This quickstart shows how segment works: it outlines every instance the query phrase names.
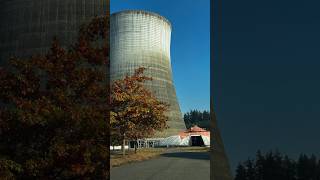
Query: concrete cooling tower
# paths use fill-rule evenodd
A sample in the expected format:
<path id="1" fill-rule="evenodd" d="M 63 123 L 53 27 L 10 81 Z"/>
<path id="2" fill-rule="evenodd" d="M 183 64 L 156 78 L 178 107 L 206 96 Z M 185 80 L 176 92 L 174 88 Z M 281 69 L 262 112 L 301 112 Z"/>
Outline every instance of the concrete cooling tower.
<path id="1" fill-rule="evenodd" d="M 126 11 L 123 11 L 112 14 L 110 18 L 110 76 L 112 81 L 123 77 L 128 74 L 132 74 L 137 67 L 146 67 L 145 75 L 153 78 L 153 80 L 145 83 L 145 86 L 151 90 L 159 100 L 170 104 L 170 110 L 167 112 L 169 117 L 168 124 L 170 128 L 156 135 L 160 137 L 166 137 L 172 135 L 177 135 L 181 130 L 185 130 L 185 126 L 177 99 L 172 77 L 172 72 L 171 67 L 170 56 L 171 24 L 167 19 L 155 13 L 136 10 L 130 10 Z"/>
<path id="2" fill-rule="evenodd" d="M 53 37 L 56 36 L 62 45 L 67 46 L 74 42 L 75 38 L 78 33 L 80 25 L 97 15 L 102 15 L 106 14 L 109 6 L 109 0 L 0 0 L 0 20 L 1 24 L 0 29 L 0 64 L 5 63 L 10 56 L 14 55 L 22 57 L 28 56 L 35 53 L 45 53 L 51 45 Z"/>

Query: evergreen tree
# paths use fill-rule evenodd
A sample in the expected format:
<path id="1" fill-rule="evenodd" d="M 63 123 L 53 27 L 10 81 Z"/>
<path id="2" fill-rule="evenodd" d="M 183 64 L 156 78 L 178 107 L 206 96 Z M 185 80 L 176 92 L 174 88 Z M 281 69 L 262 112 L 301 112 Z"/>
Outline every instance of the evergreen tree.
<path id="1" fill-rule="evenodd" d="M 309 172 L 308 172 L 309 174 L 309 178 L 312 180 L 316 180 L 317 172 L 317 159 L 315 155 L 313 153 L 309 159 L 308 163 L 309 169 L 308 168 Z"/>
<path id="2" fill-rule="evenodd" d="M 289 159 L 290 158 L 286 155 L 285 155 L 282 163 L 284 170 L 285 177 L 284 180 L 296 180 L 296 164 L 293 160 Z"/>
<path id="3" fill-rule="evenodd" d="M 305 154 L 301 154 L 299 157 L 297 165 L 297 179 L 300 180 L 308 180 L 309 177 L 308 172 L 309 171 L 308 168 L 308 158 Z"/>
<path id="4" fill-rule="evenodd" d="M 245 168 L 240 162 L 236 170 L 236 175 L 235 180 L 247 180 L 247 173 Z"/>
<path id="5" fill-rule="evenodd" d="M 264 167 L 265 159 L 262 154 L 260 150 L 258 150 L 256 154 L 256 163 L 255 167 L 256 175 L 256 179 L 261 180 L 265 178 L 263 178 L 264 176 Z"/>
<path id="6" fill-rule="evenodd" d="M 245 164 L 246 164 L 247 170 L 247 174 L 246 172 L 247 176 L 247 180 L 256 180 L 256 176 L 255 165 L 253 160 L 248 159 Z"/>
<path id="7" fill-rule="evenodd" d="M 320 180 L 320 160 L 317 161 L 316 170 L 316 180 Z"/>
<path id="8" fill-rule="evenodd" d="M 273 173 L 275 177 L 274 180 L 283 180 L 285 177 L 284 168 L 282 163 L 283 161 L 282 153 L 281 155 L 280 152 L 276 150 L 274 154 L 274 159 L 273 164 L 272 168 L 273 166 L 273 172 L 275 173 Z"/>

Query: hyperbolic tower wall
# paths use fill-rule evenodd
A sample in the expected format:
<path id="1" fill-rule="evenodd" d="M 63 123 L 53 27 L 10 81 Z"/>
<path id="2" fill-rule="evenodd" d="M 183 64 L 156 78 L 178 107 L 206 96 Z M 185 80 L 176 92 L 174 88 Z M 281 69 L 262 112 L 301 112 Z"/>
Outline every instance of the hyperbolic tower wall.
<path id="1" fill-rule="evenodd" d="M 211 180 L 233 180 L 232 175 L 227 155 L 225 151 L 223 140 L 217 123 L 216 115 L 213 109 L 213 101 L 211 97 L 211 129 L 210 138 L 211 142 L 210 147 L 211 158 L 210 163 L 211 171 L 210 176 L 211 174 Z"/>
<path id="2" fill-rule="evenodd" d="M 8 57 L 14 55 L 22 57 L 28 56 L 35 53 L 44 53 L 47 51 L 51 44 L 53 37 L 56 36 L 61 44 L 67 46 L 74 42 L 76 36 L 79 30 L 80 25 L 97 15 L 103 15 L 107 12 L 109 5 L 108 0 L 0 0 L 0 20 L 1 24 L 0 29 L 0 64 L 6 62 Z"/>
<path id="3" fill-rule="evenodd" d="M 177 99 L 172 77 L 170 57 L 171 25 L 169 21 L 160 15 L 145 11 L 131 10 L 114 13 L 110 16 L 110 76 L 112 81 L 123 77 L 128 74 L 132 74 L 136 68 L 143 66 L 146 67 L 145 75 L 153 78 L 153 80 L 145 83 L 145 86 L 153 92 L 159 100 L 170 104 L 170 109 L 168 112 L 169 119 L 168 124 L 170 128 L 161 133 L 155 135 L 164 137 L 172 135 L 177 135 L 180 131 L 185 129 L 185 127 L 179 105 Z"/>

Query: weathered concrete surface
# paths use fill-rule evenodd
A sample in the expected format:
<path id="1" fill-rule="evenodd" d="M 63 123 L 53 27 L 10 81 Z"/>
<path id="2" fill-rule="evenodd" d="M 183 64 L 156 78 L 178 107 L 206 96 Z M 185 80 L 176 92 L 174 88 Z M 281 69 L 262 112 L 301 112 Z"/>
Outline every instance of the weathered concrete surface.
<path id="1" fill-rule="evenodd" d="M 90 0 L 86 1 L 68 0 L 0 0 L 0 64 L 6 64 L 10 56 L 27 57 L 34 54 L 45 54 L 51 46 L 53 38 L 56 37 L 61 45 L 65 47 L 68 47 L 76 41 L 80 26 L 89 21 L 94 17 L 108 14 L 109 10 L 109 0 Z"/>
<path id="2" fill-rule="evenodd" d="M 173 76 L 171 66 L 170 50 L 171 38 L 171 25 L 167 19 L 159 15 L 152 12 L 137 10 L 126 10 L 111 14 L 110 19 L 110 77 L 111 81 L 124 78 L 128 74 L 133 74 L 136 69 L 140 67 L 145 67 L 144 75 L 148 77 L 152 77 L 153 80 L 144 82 L 145 87 L 149 90 L 162 102 L 169 104 L 168 110 L 166 113 L 168 120 L 167 124 L 169 128 L 155 134 L 154 137 L 167 137 L 175 135 L 186 129 L 176 93 L 173 80 Z"/>

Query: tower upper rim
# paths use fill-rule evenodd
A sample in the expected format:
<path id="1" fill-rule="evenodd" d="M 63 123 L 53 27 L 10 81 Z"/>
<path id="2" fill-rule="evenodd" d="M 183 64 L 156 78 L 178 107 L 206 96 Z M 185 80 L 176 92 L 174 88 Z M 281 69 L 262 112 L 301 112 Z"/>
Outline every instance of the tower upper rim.
<path id="1" fill-rule="evenodd" d="M 124 10 L 120 11 L 112 13 L 110 17 L 120 14 L 143 14 L 153 16 L 158 18 L 162 20 L 167 23 L 170 27 L 171 29 L 172 27 L 171 22 L 166 18 L 165 17 L 160 15 L 160 14 L 154 12 L 143 10 Z"/>

